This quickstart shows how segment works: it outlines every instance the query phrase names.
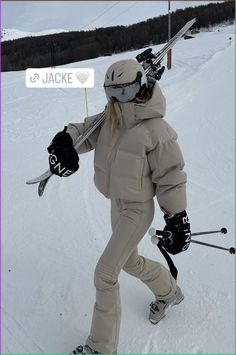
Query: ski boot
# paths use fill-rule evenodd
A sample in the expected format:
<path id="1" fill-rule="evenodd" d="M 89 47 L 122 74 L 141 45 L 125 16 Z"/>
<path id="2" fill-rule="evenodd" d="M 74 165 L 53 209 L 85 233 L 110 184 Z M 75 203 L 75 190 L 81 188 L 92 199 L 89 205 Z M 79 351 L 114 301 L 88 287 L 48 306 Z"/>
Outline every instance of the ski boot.
<path id="1" fill-rule="evenodd" d="M 175 293 L 167 299 L 165 300 L 158 300 L 158 299 L 150 304 L 150 310 L 149 319 L 152 324 L 156 324 L 163 318 L 173 305 L 176 305 L 180 303 L 184 298 L 184 296 L 179 286 L 177 286 L 177 289 Z"/>
<path id="2" fill-rule="evenodd" d="M 81 344 L 80 346 L 76 347 L 76 349 L 70 354 L 99 354 L 98 352 L 92 349 L 87 345 L 82 346 Z"/>

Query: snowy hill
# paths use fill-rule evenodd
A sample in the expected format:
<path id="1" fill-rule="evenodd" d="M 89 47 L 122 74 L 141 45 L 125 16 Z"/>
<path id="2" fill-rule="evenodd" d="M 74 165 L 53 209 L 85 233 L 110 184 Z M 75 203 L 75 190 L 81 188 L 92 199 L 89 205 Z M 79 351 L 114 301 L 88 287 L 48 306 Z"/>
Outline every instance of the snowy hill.
<path id="1" fill-rule="evenodd" d="M 15 29 L 3 29 L 1 35 L 1 40 L 2 42 L 10 40 L 12 40 L 25 37 L 31 37 L 47 35 L 56 33 L 67 32 L 67 31 L 62 29 L 58 29 L 46 30 L 38 32 L 26 32 Z"/>
<path id="2" fill-rule="evenodd" d="M 2 280 L 3 354 L 50 354 L 69 353 L 75 346 L 84 342 L 89 332 L 95 293 L 93 285 L 93 274 L 96 263 L 104 248 L 111 233 L 109 212 L 110 204 L 93 186 L 93 153 L 82 155 L 79 173 L 67 179 L 52 178 L 47 187 L 44 198 L 38 198 L 36 186 L 27 186 L 24 182 L 46 171 L 48 155 L 46 149 L 52 137 L 68 123 L 82 121 L 85 114 L 84 91 L 74 89 L 26 89 L 25 84 L 25 71 L 3 73 L 3 177 Z M 224 27 L 220 32 L 202 33 L 192 40 L 181 40 L 173 50 L 174 69 L 165 72 L 160 84 L 167 99 L 167 109 L 166 120 L 179 132 L 179 141 L 185 158 L 188 177 L 188 211 L 193 232 L 227 227 L 228 235 L 203 236 L 196 239 L 228 247 L 235 245 L 235 218 L 235 136 L 234 110 L 235 88 L 235 47 L 234 26 Z M 180 272 L 178 282 L 185 294 L 184 302 L 172 309 L 159 325 L 153 326 L 147 321 L 149 304 L 153 299 L 152 294 L 137 280 L 122 272 L 120 278 L 123 312 L 119 349 L 119 353 L 235 353 L 235 257 L 227 252 L 192 244 L 188 251 L 173 258 Z M 96 88 L 88 91 L 90 114 L 100 112 L 106 103 L 103 87 L 103 79 L 106 69 L 112 62 L 124 58 L 133 58 L 141 51 L 134 51 L 108 57 L 102 57 L 68 65 L 70 67 L 95 67 Z M 151 243 L 148 234 L 140 244 L 140 253 L 164 262 L 159 252 Z M 162 228 L 164 224 L 161 212 L 157 206 L 153 226 Z"/>

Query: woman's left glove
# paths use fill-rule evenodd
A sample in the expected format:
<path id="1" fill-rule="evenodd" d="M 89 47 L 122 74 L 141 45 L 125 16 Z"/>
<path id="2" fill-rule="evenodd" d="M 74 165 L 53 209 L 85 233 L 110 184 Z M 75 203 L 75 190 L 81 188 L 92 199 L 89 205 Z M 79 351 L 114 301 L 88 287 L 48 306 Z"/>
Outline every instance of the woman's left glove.
<path id="1" fill-rule="evenodd" d="M 50 145 L 47 149 L 49 153 L 49 161 L 50 171 L 55 174 L 61 177 L 68 177 L 79 169 L 79 158 L 77 153 L 73 146 L 73 142 L 71 137 L 66 131 L 67 127 L 65 127 L 63 131 L 59 132 L 53 139 Z"/>
<path id="2" fill-rule="evenodd" d="M 166 239 L 166 244 L 165 242 L 165 238 L 162 239 L 161 244 L 166 250 L 167 251 L 172 254 L 177 254 L 188 249 L 191 239 L 191 233 L 189 220 L 186 211 L 184 211 L 171 216 L 167 216 L 169 215 L 165 214 L 164 217 L 166 224 L 164 231 L 168 231 L 171 232 L 171 237 Z"/>

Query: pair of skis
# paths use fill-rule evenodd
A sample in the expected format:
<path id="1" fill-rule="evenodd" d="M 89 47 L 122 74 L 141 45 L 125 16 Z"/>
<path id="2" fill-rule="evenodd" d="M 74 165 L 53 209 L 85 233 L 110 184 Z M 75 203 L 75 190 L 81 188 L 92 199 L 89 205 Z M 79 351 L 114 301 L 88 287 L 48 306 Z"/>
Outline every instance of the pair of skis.
<path id="1" fill-rule="evenodd" d="M 186 23 L 169 41 L 160 51 L 156 53 L 152 53 L 151 47 L 140 54 L 135 58 L 143 65 L 144 69 L 147 76 L 152 77 L 159 80 L 164 70 L 162 69 L 160 64 L 165 56 L 168 52 L 177 42 L 190 28 L 197 20 L 194 18 Z M 100 126 L 105 119 L 105 111 L 98 115 L 89 127 L 79 136 L 74 145 L 75 149 L 82 145 L 87 138 Z M 38 195 L 42 196 L 45 190 L 45 188 L 52 175 L 53 175 L 49 169 L 45 173 L 34 179 L 27 181 L 26 184 L 39 184 L 38 189 Z"/>

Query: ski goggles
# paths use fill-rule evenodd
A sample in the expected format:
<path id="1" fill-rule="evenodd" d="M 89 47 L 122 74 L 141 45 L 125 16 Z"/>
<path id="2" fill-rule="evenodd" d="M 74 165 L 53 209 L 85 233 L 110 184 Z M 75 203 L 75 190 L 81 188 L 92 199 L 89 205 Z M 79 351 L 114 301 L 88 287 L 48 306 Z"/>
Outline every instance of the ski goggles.
<path id="1" fill-rule="evenodd" d="M 135 82 L 126 84 L 122 84 L 112 85 L 106 86 L 104 85 L 105 92 L 108 100 L 118 101 L 124 103 L 129 102 L 135 99 L 136 95 L 139 93 L 140 89 L 140 84 L 136 79 Z"/>

